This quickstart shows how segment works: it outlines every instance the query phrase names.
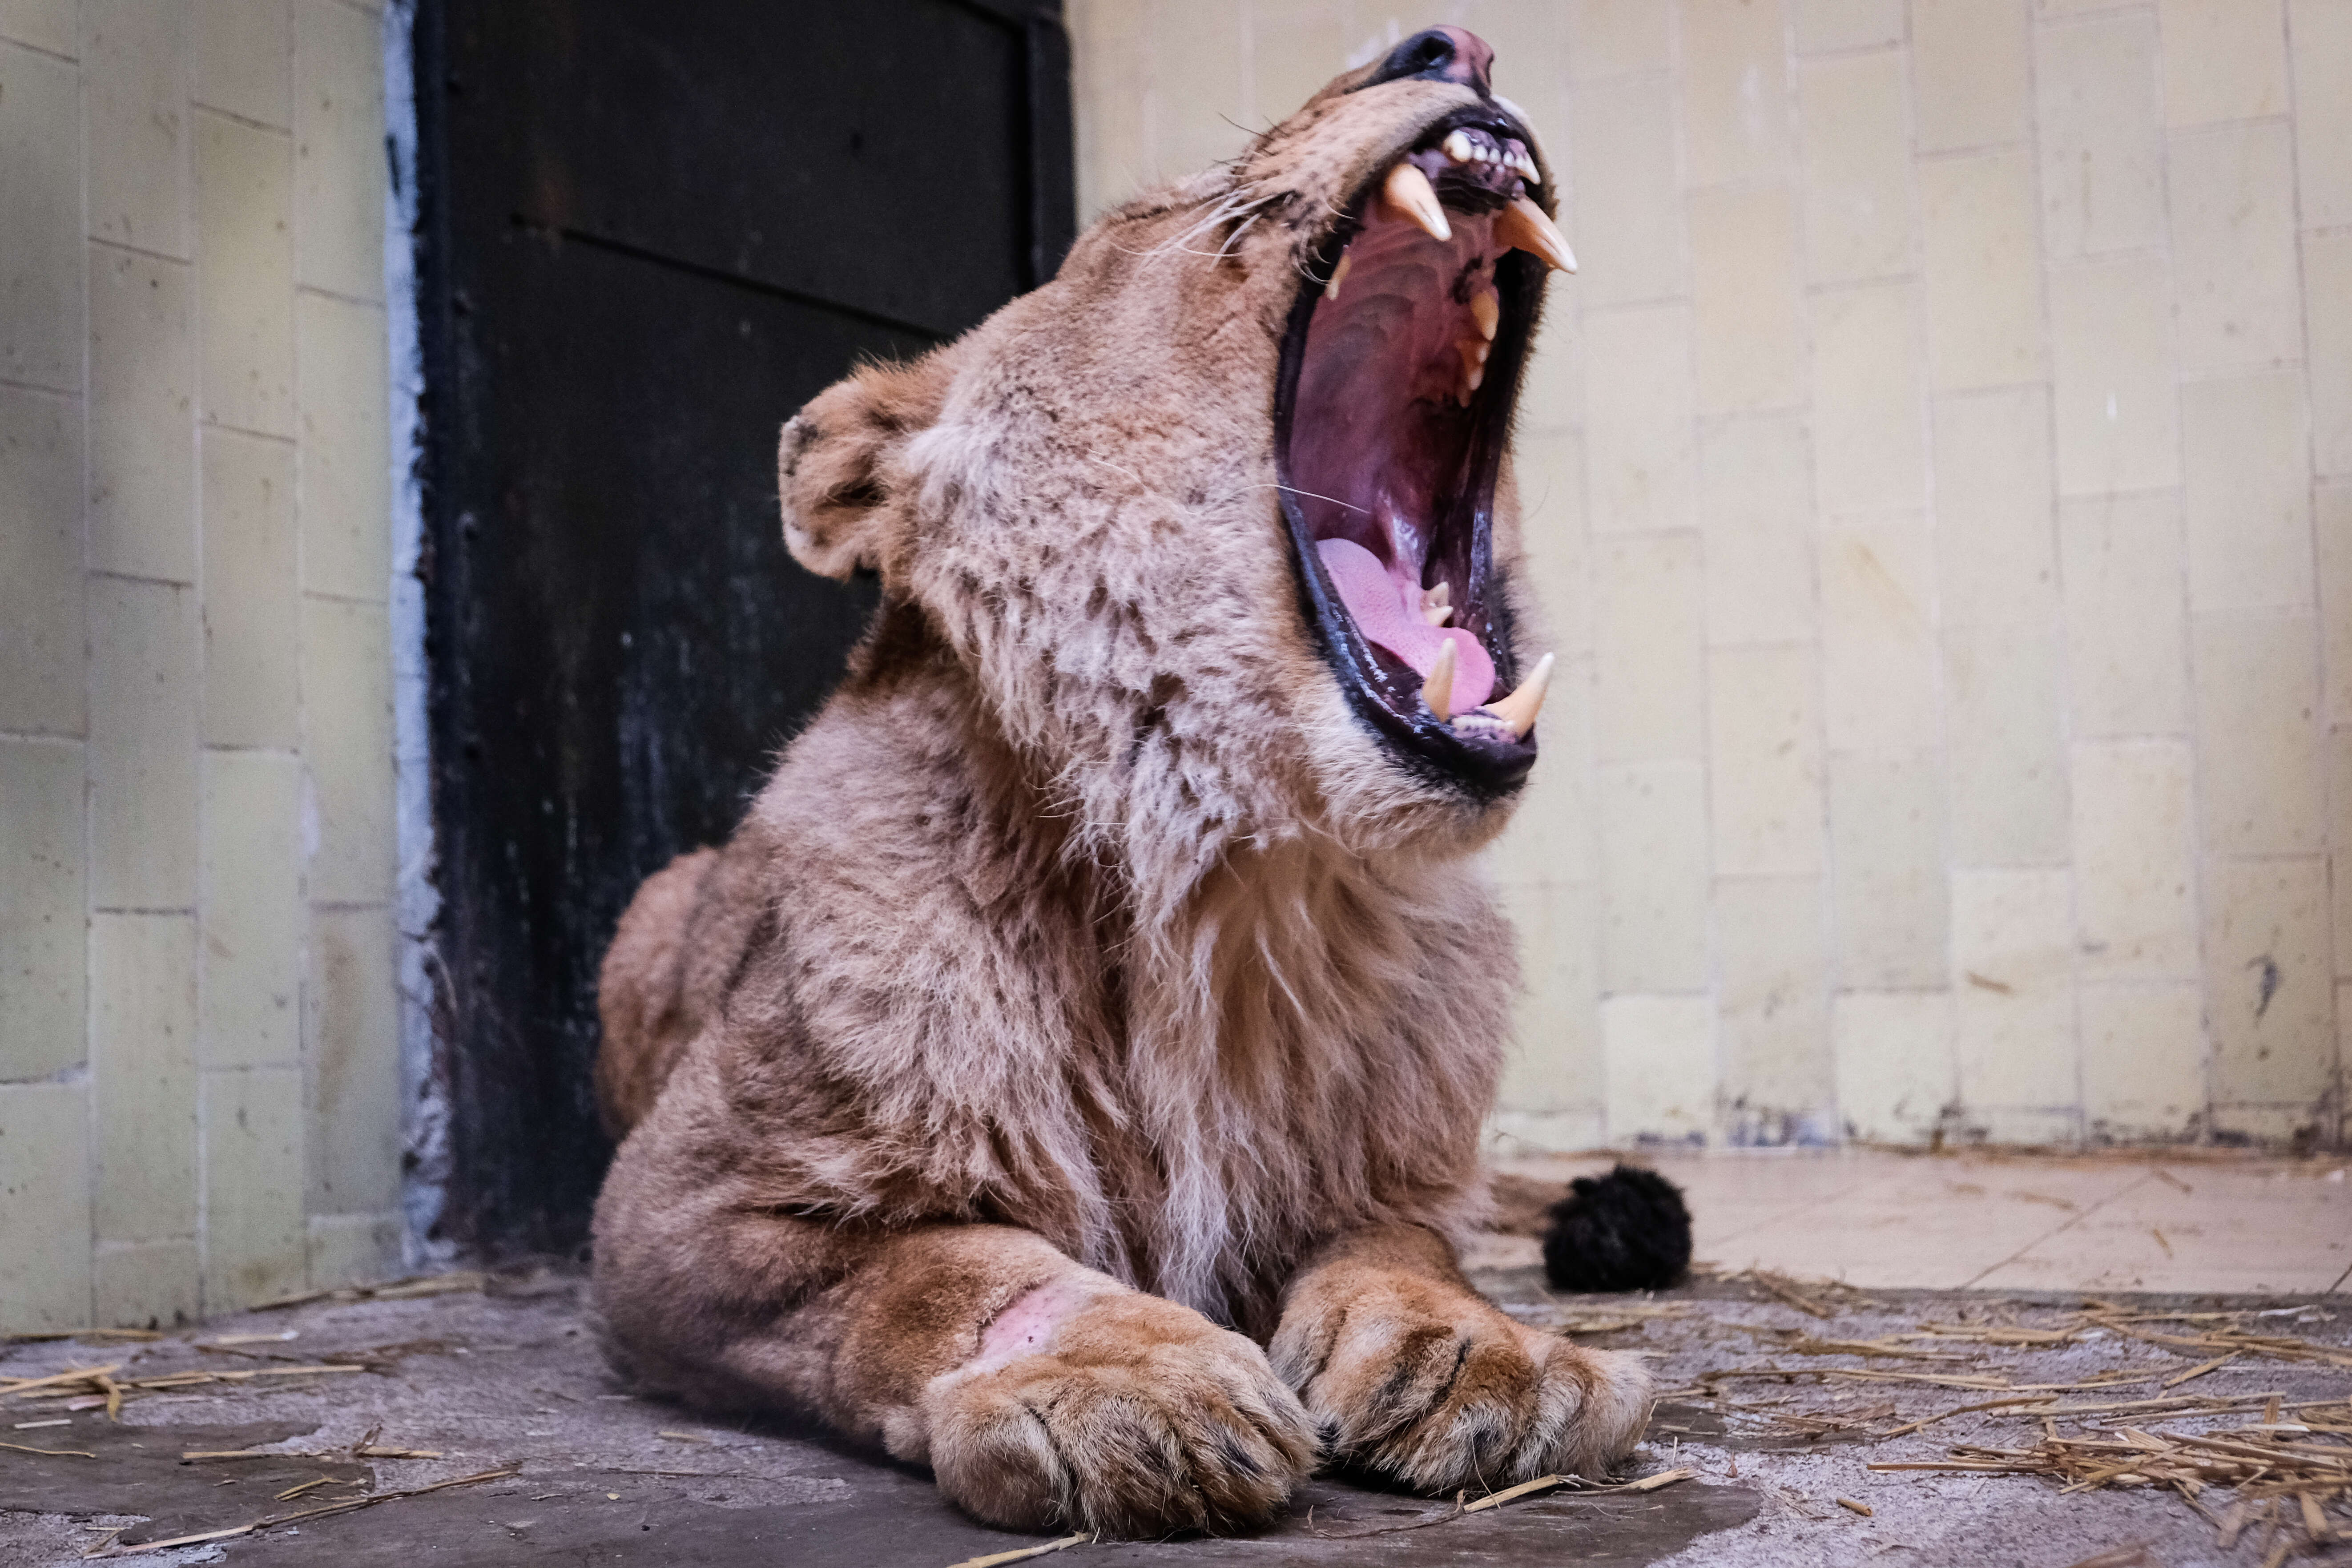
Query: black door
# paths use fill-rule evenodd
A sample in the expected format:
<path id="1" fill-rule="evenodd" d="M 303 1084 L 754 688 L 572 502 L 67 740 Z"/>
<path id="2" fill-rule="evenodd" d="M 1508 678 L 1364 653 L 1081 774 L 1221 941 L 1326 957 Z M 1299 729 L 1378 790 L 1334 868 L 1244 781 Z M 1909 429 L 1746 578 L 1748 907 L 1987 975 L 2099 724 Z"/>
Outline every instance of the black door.
<path id="1" fill-rule="evenodd" d="M 577 1246 L 607 1156 L 590 1094 L 595 968 L 635 884 L 679 851 L 725 837 L 775 752 L 827 693 L 875 599 L 870 586 L 825 583 L 794 566 L 782 546 L 773 452 L 781 423 L 862 355 L 910 356 L 953 336 L 1051 273 L 1072 236 L 1073 205 L 1066 47 L 1056 0 L 863 0 L 835 5 L 751 0 L 425 0 L 416 14 L 422 326 L 426 374 L 425 583 L 442 970 L 441 1065 L 451 1116 L 446 1234 L 494 1256 Z"/>

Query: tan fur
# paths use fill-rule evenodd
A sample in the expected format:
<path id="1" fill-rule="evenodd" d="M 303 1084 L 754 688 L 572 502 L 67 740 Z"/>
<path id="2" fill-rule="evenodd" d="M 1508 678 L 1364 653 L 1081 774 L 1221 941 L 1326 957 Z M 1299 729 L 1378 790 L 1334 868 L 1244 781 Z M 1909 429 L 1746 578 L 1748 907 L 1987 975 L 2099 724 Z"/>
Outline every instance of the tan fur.
<path id="1" fill-rule="evenodd" d="M 803 410 L 779 447 L 788 543 L 812 570 L 878 572 L 885 605 L 840 690 L 788 752 L 733 840 L 651 879 L 625 919 L 603 973 L 599 1104 L 626 1136 L 597 1208 L 595 1287 L 614 1360 L 645 1385 L 713 1405 L 796 1407 L 934 1469 L 946 1491 L 983 1519 L 1137 1532 L 1262 1520 L 1313 1462 L 1319 1419 L 1349 1457 L 1436 1489 L 1620 1457 L 1637 1434 L 1647 1386 L 1636 1364 L 1518 1331 L 1461 1282 L 1450 1243 L 1486 1201 L 1475 1155 L 1516 987 L 1511 935 L 1469 860 L 1505 814 L 1407 770 L 1352 712 L 1305 623 L 1276 498 L 1269 412 L 1278 346 L 1304 264 L 1334 209 L 1470 89 L 1414 79 L 1318 97 L 1238 163 L 1114 212 L 1081 238 L 1055 280 L 921 362 L 863 369 Z M 1035 1346 L 999 1366 L 989 1335 L 1027 1313 L 1045 1325 Z M 1505 583 L 1518 553 L 1507 475 L 1494 550 Z M 1402 1355 L 1428 1371 L 1402 1384 L 1380 1373 Z"/>

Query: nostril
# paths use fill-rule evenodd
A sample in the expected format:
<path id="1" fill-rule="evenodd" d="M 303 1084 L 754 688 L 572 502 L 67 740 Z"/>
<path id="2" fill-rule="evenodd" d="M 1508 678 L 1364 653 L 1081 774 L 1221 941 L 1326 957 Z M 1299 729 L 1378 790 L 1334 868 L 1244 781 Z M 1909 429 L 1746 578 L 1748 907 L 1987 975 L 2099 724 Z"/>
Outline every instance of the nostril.
<path id="1" fill-rule="evenodd" d="M 1454 44 L 1444 34 L 1433 29 L 1407 41 L 1391 53 L 1390 61 L 1397 77 L 1417 77 L 1451 63 L 1456 53 Z"/>
<path id="2" fill-rule="evenodd" d="M 1474 34 L 1459 27 L 1441 26 L 1423 30 L 1395 46 L 1363 86 L 1368 87 L 1402 79 L 1435 79 L 1451 81 L 1474 88 L 1482 97 L 1489 94 L 1488 78 L 1494 52 Z"/>

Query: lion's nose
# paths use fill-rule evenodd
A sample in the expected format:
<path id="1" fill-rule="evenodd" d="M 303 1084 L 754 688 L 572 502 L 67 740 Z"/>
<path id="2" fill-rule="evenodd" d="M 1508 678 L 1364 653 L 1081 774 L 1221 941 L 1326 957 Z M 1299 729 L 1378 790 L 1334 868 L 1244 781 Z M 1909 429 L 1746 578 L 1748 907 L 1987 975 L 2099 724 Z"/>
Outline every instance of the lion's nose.
<path id="1" fill-rule="evenodd" d="M 1388 55 L 1367 86 L 1407 79 L 1446 80 L 1473 88 L 1482 97 L 1491 96 L 1489 75 L 1494 51 L 1484 40 L 1464 28 L 1443 25 L 1424 30 L 1399 43 Z"/>

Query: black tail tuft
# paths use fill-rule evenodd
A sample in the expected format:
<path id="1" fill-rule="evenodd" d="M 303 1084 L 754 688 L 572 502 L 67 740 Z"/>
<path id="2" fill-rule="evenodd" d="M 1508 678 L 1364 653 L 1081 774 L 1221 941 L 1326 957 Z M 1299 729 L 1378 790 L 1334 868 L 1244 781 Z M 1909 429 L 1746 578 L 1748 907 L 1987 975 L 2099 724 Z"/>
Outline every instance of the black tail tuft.
<path id="1" fill-rule="evenodd" d="M 1579 1292 L 1622 1291 L 1664 1288 L 1675 1282 L 1688 1267 L 1692 1250 L 1690 1218 L 1680 1190 L 1658 1173 L 1620 1164 L 1605 1176 L 1575 1179 L 1569 1195 L 1550 1208 L 1542 1247 L 1547 1277 L 1555 1289 Z"/>

